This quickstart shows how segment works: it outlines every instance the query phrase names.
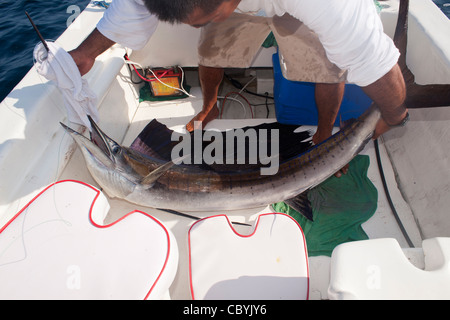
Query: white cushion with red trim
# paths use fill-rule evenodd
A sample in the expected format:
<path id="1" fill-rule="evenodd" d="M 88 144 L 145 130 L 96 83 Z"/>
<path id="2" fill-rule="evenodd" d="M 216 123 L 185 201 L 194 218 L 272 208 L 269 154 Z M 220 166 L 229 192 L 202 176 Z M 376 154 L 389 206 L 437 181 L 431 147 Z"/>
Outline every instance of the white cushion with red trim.
<path id="1" fill-rule="evenodd" d="M 102 221 L 109 209 L 108 201 L 100 191 L 84 183 L 75 181 L 62 181 L 48 187 L 43 191 L 12 219 L 7 226 L 0 230 L 0 299 L 143 299 L 160 298 L 166 294 L 175 276 L 178 259 L 178 251 L 175 239 L 171 233 L 161 222 L 147 214 L 139 211 L 131 212 L 118 221 L 109 225 L 102 225 L 95 221 Z"/>
<path id="2" fill-rule="evenodd" d="M 307 251 L 304 236 L 301 228 L 295 220 L 285 214 L 272 213 L 261 214 L 255 222 L 253 232 L 249 235 L 241 235 L 232 226 L 227 216 L 223 215 L 215 216 L 200 220 L 193 224 L 189 231 L 189 248 L 191 293 L 193 299 L 308 299 L 309 281 Z"/>
<path id="3" fill-rule="evenodd" d="M 425 266 L 424 270 L 418 268 L 411 263 L 405 255 L 396 239 L 386 239 L 376 239 L 346 243 L 336 247 L 332 254 L 330 284 L 328 294 L 331 299 L 428 299 L 450 299 L 450 238 L 431 238 L 423 241 L 423 249 Z"/>

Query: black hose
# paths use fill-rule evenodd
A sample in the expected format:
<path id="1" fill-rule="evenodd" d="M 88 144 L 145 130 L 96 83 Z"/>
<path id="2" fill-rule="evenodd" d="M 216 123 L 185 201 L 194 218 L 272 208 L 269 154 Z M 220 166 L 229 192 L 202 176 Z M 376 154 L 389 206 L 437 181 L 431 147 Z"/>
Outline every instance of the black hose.
<path id="1" fill-rule="evenodd" d="M 379 148 L 378 140 L 377 138 L 374 142 L 378 167 L 382 181 L 383 187 L 388 201 L 393 214 L 402 233 L 408 244 L 411 248 L 414 248 L 414 245 L 410 238 L 399 217 L 392 200 L 390 195 L 385 177 L 381 161 L 381 158 Z"/>
<path id="2" fill-rule="evenodd" d="M 165 209 L 157 208 L 157 210 L 158 210 L 173 214 L 187 218 L 189 218 L 195 220 L 201 220 L 201 218 L 196 216 L 191 215 L 174 210 L 169 209 Z M 230 223 L 237 225 L 247 226 L 251 226 L 251 225 L 246 223 L 234 222 L 233 221 Z"/>

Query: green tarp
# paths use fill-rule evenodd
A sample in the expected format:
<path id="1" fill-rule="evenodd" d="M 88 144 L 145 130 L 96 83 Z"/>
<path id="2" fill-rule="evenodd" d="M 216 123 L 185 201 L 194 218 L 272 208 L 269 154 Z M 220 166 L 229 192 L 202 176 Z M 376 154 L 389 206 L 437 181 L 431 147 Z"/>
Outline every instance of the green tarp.
<path id="1" fill-rule="evenodd" d="M 313 210 L 313 223 L 302 215 L 282 202 L 272 205 L 275 211 L 288 214 L 298 221 L 304 232 L 307 244 L 309 257 L 323 255 L 330 256 L 334 248 L 341 243 L 359 240 L 364 240 L 369 238 L 360 225 L 373 216 L 377 207 L 378 193 L 376 188 L 367 176 L 370 160 L 369 156 L 359 155 L 351 161 L 348 173 L 339 178 L 333 176 L 318 186 L 310 190 L 308 194 Z"/>

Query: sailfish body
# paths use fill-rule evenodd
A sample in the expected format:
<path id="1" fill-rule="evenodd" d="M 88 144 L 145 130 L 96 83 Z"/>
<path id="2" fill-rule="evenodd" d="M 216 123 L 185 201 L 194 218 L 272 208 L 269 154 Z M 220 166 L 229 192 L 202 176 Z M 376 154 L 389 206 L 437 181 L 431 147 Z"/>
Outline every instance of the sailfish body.
<path id="1" fill-rule="evenodd" d="M 102 132 L 92 119 L 91 140 L 62 124 L 75 140 L 82 152 L 91 175 L 110 197 L 116 197 L 142 206 L 181 211 L 204 211 L 233 210 L 258 207 L 290 199 L 327 179 L 353 159 L 371 138 L 380 116 L 379 110 L 373 106 L 357 119 L 348 124 L 333 136 L 302 154 L 280 163 L 277 174 L 271 175 L 262 175 L 260 170 L 227 171 L 221 172 L 188 165 L 175 165 L 172 161 L 166 162 L 146 156 L 132 149 L 121 146 Z"/>

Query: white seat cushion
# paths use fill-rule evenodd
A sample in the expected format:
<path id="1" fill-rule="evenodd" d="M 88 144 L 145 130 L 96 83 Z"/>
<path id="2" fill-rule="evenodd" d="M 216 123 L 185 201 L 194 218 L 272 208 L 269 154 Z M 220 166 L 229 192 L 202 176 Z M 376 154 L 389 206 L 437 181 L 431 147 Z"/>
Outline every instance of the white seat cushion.
<path id="1" fill-rule="evenodd" d="M 425 270 L 420 269 L 414 266 L 406 257 L 398 243 L 395 239 L 378 239 L 352 242 L 340 245 L 333 251 L 331 263 L 331 277 L 328 295 L 332 299 L 450 299 L 450 270 L 449 266 L 450 256 L 450 238 L 436 238 L 423 241 L 423 249 L 425 256 Z"/>
<path id="2" fill-rule="evenodd" d="M 271 213 L 260 215 L 255 223 L 253 231 L 250 235 L 241 235 L 233 227 L 225 215 L 214 216 L 200 220 L 193 225 L 189 232 L 189 252 L 191 292 L 193 299 L 308 299 L 309 279 L 306 243 L 301 228 L 295 220 L 285 214 Z"/>
<path id="3" fill-rule="evenodd" d="M 9 224 L 0 231 L 0 299 L 140 299 L 159 298 L 166 293 L 175 276 L 178 259 L 177 245 L 174 238 L 161 222 L 145 213 L 137 211 L 130 213 L 118 221 L 109 225 L 101 225 L 109 209 L 106 197 L 98 190 L 84 183 L 75 181 L 63 181 L 50 186 L 43 191 L 12 219 Z"/>

